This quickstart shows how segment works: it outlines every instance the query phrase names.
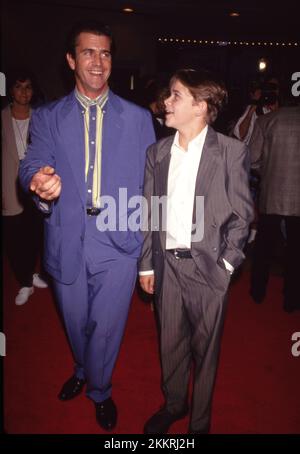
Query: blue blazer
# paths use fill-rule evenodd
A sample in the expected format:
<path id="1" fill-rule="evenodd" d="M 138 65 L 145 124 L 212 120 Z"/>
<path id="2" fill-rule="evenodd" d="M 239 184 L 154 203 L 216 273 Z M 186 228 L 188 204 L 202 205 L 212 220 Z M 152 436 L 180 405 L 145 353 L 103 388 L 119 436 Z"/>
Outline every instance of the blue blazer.
<path id="1" fill-rule="evenodd" d="M 49 214 L 45 216 L 44 244 L 45 248 L 44 260 L 47 271 L 57 280 L 63 283 L 72 283 L 78 276 L 82 263 L 84 242 L 86 227 L 86 197 L 84 135 L 84 122 L 74 92 L 60 100 L 37 109 L 32 116 L 30 131 L 31 142 L 28 148 L 27 154 L 20 167 L 19 175 L 22 186 L 28 191 L 32 176 L 42 167 L 46 165 L 52 166 L 61 178 L 62 190 L 58 199 L 49 205 Z M 127 198 L 142 194 L 146 149 L 155 139 L 151 117 L 147 111 L 119 97 L 110 91 L 103 121 L 101 188 L 101 194 L 112 196 L 116 202 L 118 215 L 119 187 L 127 188 Z M 99 256 L 103 262 L 110 260 L 120 253 L 138 259 L 142 242 L 141 232 L 117 231 L 97 232 L 97 239 L 100 243 Z M 127 209 L 121 214 L 128 219 L 132 210 Z M 47 213 L 37 197 L 36 202 L 39 208 Z"/>

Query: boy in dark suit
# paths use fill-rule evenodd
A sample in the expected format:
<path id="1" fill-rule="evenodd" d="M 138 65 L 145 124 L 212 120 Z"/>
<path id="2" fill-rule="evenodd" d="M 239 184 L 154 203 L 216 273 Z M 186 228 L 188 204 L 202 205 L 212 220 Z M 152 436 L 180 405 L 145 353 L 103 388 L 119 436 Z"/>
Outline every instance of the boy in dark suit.
<path id="1" fill-rule="evenodd" d="M 139 268 L 141 286 L 147 293 L 155 293 L 159 323 L 161 358 L 165 406 L 146 423 L 144 432 L 148 434 L 166 433 L 173 422 L 185 416 L 188 411 L 188 385 L 192 359 L 195 363 L 193 393 L 189 433 L 208 433 L 210 429 L 212 396 L 227 298 L 227 292 L 231 274 L 241 263 L 244 257 L 242 250 L 248 235 L 248 227 L 253 217 L 252 199 L 249 189 L 249 159 L 247 149 L 243 143 L 215 132 L 210 125 L 215 119 L 227 95 L 223 86 L 206 73 L 188 69 L 176 71 L 170 82 L 171 96 L 165 100 L 167 126 L 177 129 L 175 136 L 164 139 L 149 147 L 147 159 L 144 186 L 144 195 L 148 202 L 148 225 L 144 225 L 145 237 Z M 167 202 L 157 208 L 157 197 Z"/>

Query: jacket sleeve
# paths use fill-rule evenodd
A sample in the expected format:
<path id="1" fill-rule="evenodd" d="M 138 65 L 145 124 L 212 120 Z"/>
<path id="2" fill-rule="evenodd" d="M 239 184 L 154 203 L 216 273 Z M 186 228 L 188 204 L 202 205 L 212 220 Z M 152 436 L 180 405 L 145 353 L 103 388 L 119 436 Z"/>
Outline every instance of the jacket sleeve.
<path id="1" fill-rule="evenodd" d="M 153 145 L 148 148 L 147 152 L 144 181 L 143 198 L 142 223 L 142 228 L 144 239 L 142 250 L 139 261 L 138 270 L 141 271 L 146 271 L 153 270 L 152 251 L 152 240 L 151 217 L 151 200 L 154 193 L 154 178 L 155 150 L 155 146 Z"/>
<path id="2" fill-rule="evenodd" d="M 225 259 L 235 268 L 240 265 L 244 258 L 243 249 L 249 233 L 249 225 L 254 217 L 253 202 L 249 187 L 249 172 L 250 168 L 249 151 L 247 147 L 241 143 L 237 143 L 235 152 L 231 153 L 231 163 L 228 170 L 228 195 L 232 210 L 232 214 L 227 224 L 225 238 L 226 246 L 218 260 L 218 263 Z"/>
<path id="3" fill-rule="evenodd" d="M 30 124 L 30 143 L 28 146 L 26 156 L 21 163 L 19 171 L 19 177 L 21 185 L 26 192 L 29 192 L 29 188 L 31 180 L 35 173 L 38 172 L 41 167 L 48 166 L 55 168 L 54 147 L 54 143 L 49 124 L 49 113 L 47 108 L 43 107 L 33 112 Z M 38 196 L 33 195 L 34 202 L 41 211 L 48 213 L 51 211 L 52 203 L 41 201 Z"/>

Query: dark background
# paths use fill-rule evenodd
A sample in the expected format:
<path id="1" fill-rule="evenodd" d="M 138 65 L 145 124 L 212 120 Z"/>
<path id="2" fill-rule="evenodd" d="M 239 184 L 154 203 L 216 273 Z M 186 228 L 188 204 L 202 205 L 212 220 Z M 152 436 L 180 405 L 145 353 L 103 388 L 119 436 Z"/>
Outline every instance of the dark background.
<path id="1" fill-rule="evenodd" d="M 108 23 L 114 32 L 117 48 L 111 81 L 112 88 L 119 94 L 138 102 L 142 102 L 142 90 L 146 78 L 157 73 L 164 76 L 178 67 L 202 67 L 216 71 L 224 79 L 231 94 L 231 102 L 234 109 L 238 110 L 246 100 L 249 82 L 258 76 L 257 63 L 260 58 L 265 57 L 268 63 L 268 72 L 275 73 L 280 79 L 282 87 L 289 93 L 292 85 L 291 75 L 300 69 L 299 15 L 296 1 L 273 2 L 265 1 L 258 2 L 215 0 L 204 1 L 162 0 L 139 0 L 133 1 L 111 0 L 70 0 L 34 1 L 2 0 L 1 5 L 1 71 L 7 74 L 13 66 L 25 66 L 32 69 L 47 100 L 57 99 L 72 89 L 73 79 L 65 64 L 64 53 L 65 38 L 72 25 L 79 20 L 92 18 Z M 132 6 L 134 13 L 122 13 L 123 6 Z M 240 17 L 229 17 L 230 11 L 239 11 Z M 134 90 L 130 90 L 130 79 L 134 76 Z"/>

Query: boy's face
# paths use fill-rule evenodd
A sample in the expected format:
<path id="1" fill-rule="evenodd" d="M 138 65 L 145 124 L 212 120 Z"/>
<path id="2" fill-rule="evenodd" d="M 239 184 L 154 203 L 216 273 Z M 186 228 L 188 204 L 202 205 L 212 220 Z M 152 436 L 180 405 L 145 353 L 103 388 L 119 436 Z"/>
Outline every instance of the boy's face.
<path id="1" fill-rule="evenodd" d="M 178 80 L 177 80 L 171 85 L 170 89 L 171 95 L 164 101 L 165 105 L 166 113 L 166 118 L 165 122 L 168 127 L 172 127 L 180 131 L 184 128 L 192 125 L 199 121 L 199 103 L 196 102 L 188 89 Z"/>

